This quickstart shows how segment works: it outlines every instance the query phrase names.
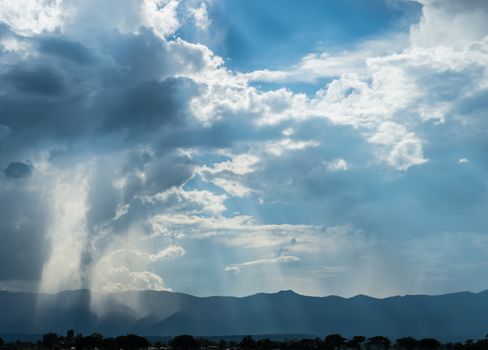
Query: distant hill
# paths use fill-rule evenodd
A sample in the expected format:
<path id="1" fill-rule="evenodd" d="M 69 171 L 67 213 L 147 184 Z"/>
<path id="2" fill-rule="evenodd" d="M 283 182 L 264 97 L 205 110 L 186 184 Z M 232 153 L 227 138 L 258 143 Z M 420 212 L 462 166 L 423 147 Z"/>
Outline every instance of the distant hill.
<path id="1" fill-rule="evenodd" d="M 384 335 L 393 339 L 400 336 L 433 337 L 446 341 L 483 338 L 488 332 L 488 291 L 477 293 L 466 292 L 435 296 L 417 295 L 379 299 L 361 295 L 350 298 L 344 298 L 335 296 L 321 297 L 302 296 L 291 291 L 284 291 L 272 294 L 257 294 L 246 297 L 197 297 L 180 293 L 148 291 L 115 293 L 106 295 L 93 294 L 85 289 L 51 294 L 0 292 L 0 334 L 39 334 L 51 331 L 64 334 L 69 327 L 86 335 L 95 331 L 108 335 L 117 335 L 131 332 L 147 336 L 171 336 L 181 334 L 191 334 L 201 336 L 219 336 L 271 334 L 308 334 L 322 337 L 332 333 L 340 333 L 345 336 L 362 335 L 369 336 Z"/>

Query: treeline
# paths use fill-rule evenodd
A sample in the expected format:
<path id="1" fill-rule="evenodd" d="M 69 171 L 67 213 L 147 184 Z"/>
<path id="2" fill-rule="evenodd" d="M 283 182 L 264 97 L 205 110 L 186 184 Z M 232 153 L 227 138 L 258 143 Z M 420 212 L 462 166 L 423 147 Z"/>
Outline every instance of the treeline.
<path id="1" fill-rule="evenodd" d="M 60 336 L 54 333 L 43 334 L 42 340 L 35 343 L 18 341 L 6 343 L 0 337 L 0 349 L 39 349 L 114 350 L 156 349 L 161 350 L 241 350 L 346 350 L 387 350 L 391 349 L 400 350 L 488 350 L 488 335 L 483 339 L 452 343 L 442 343 L 433 338 L 416 339 L 411 337 L 403 337 L 393 341 L 383 336 L 368 337 L 356 336 L 348 339 L 338 334 L 332 334 L 322 338 L 284 340 L 286 341 L 273 341 L 268 338 L 256 340 L 249 336 L 244 336 L 240 342 L 223 340 L 215 341 L 205 338 L 197 338 L 190 335 L 182 335 L 174 337 L 167 342 L 157 341 L 151 342 L 144 337 L 133 334 L 115 337 L 105 337 L 97 332 L 89 336 L 75 335 L 71 329 L 66 336 Z"/>
<path id="2" fill-rule="evenodd" d="M 112 337 L 105 337 L 98 333 L 87 336 L 79 334 L 75 336 L 72 331 L 68 331 L 68 335 L 66 337 L 51 333 L 44 334 L 41 340 L 35 343 L 18 341 L 4 344 L 3 340 L 0 337 L 0 345 L 3 345 L 2 348 L 15 349 L 72 349 L 81 350 L 104 349 L 108 350 L 133 349 L 139 349 L 151 347 L 151 343 L 144 337 L 132 334 L 124 336 Z"/>

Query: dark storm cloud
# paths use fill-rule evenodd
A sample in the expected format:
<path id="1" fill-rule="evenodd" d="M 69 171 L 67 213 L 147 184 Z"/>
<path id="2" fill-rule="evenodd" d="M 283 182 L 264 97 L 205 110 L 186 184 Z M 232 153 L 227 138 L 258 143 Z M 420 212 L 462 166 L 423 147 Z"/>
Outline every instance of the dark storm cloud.
<path id="1" fill-rule="evenodd" d="M 114 219 L 118 205 L 128 205 L 128 212 L 122 220 L 123 224 L 120 228 L 130 223 L 129 221 L 144 218 L 151 214 L 148 208 L 141 211 L 137 208 L 140 202 L 140 197 L 149 196 L 162 192 L 172 187 L 179 187 L 193 175 L 194 164 L 189 157 L 172 153 L 157 155 L 149 155 L 145 153 L 137 155 L 132 154 L 124 159 L 105 160 L 96 165 L 97 171 L 92 175 L 89 188 L 88 199 L 89 209 L 87 215 L 87 224 L 93 231 L 97 227 Z M 115 178 L 125 178 L 123 187 L 116 188 L 113 182 Z M 144 173 L 144 180 L 136 172 Z"/>
<path id="2" fill-rule="evenodd" d="M 21 92 L 50 96 L 60 94 L 64 89 L 64 81 L 61 75 L 54 70 L 48 67 L 38 66 L 40 67 L 32 67 L 28 69 L 21 67 L 15 67 L 2 77 L 6 82 L 10 83 L 16 89 Z"/>
<path id="3" fill-rule="evenodd" d="M 170 69 L 168 65 L 170 58 L 167 51 L 160 40 L 152 31 L 142 28 L 140 34 L 136 36 L 128 34 L 124 35 L 115 33 L 108 35 L 104 35 L 101 40 L 106 44 L 101 49 L 102 54 L 111 57 L 122 69 L 115 75 L 107 77 L 117 82 L 120 78 L 128 81 L 137 82 L 152 80 L 156 77 L 167 75 Z"/>
<path id="4" fill-rule="evenodd" d="M 122 192 L 122 203 L 129 205 L 129 211 L 127 217 L 123 218 L 122 222 L 127 222 L 128 219 L 132 220 L 144 218 L 152 214 L 151 209 L 147 208 L 142 209 L 140 201 L 140 197 L 153 195 L 166 190 L 172 187 L 178 187 L 182 185 L 192 177 L 195 164 L 191 159 L 183 155 L 172 153 L 151 156 L 143 160 L 139 170 L 144 172 L 145 177 L 143 181 L 133 170 L 126 172 L 126 182 Z M 135 164 L 131 163 L 132 167 Z"/>
<path id="5" fill-rule="evenodd" d="M 7 177 L 16 178 L 21 178 L 30 176 L 32 173 L 33 169 L 32 165 L 26 163 L 20 162 L 10 162 L 8 166 L 4 169 L 4 172 Z"/>
<path id="6" fill-rule="evenodd" d="M 182 130 L 183 137 L 188 135 L 187 129 L 198 127 L 189 121 L 188 102 L 198 89 L 197 84 L 186 78 L 170 78 L 171 64 L 164 42 L 150 31 L 142 29 L 140 35 L 111 33 L 102 44 L 103 52 L 72 40 L 54 36 L 15 37 L 34 51 L 34 55 L 22 56 L 14 52 L 2 52 L 0 73 L 4 82 L 0 96 L 0 123 L 2 130 L 0 141 L 0 164 L 7 178 L 25 178 L 24 182 L 0 180 L 0 211 L 3 217 L 0 221 L 0 281 L 21 280 L 39 281 L 47 256 L 49 239 L 46 230 L 49 219 L 50 206 L 39 192 L 43 187 L 22 188 L 37 179 L 32 174 L 32 165 L 14 160 L 34 158 L 41 151 L 47 150 L 53 171 L 69 169 L 93 156 L 101 159 L 95 166 L 88 189 L 86 221 L 88 230 L 87 245 L 82 254 L 81 272 L 86 271 L 93 260 L 90 239 L 98 236 L 98 230 L 103 227 L 113 229 L 114 233 L 123 234 L 132 222 L 145 218 L 149 214 L 148 207 L 134 197 L 154 194 L 173 186 L 180 186 L 192 176 L 193 165 L 190 159 L 177 153 L 175 144 L 157 145 L 164 131 L 170 134 L 172 129 Z M 112 223 L 120 205 L 128 205 L 127 214 Z M 121 178 L 127 179 L 123 188 L 114 187 L 114 181 Z M 1 35 L 13 35 L 3 24 Z M 136 174 L 137 170 L 145 173 L 144 181 Z M 148 152 L 140 151 L 144 147 L 157 150 Z"/>
<path id="7" fill-rule="evenodd" d="M 55 56 L 81 64 L 86 64 L 93 63 L 95 58 L 88 48 L 81 44 L 77 42 L 68 40 L 61 38 L 51 37 L 53 38 L 44 38 L 39 41 L 39 49 L 42 53 Z"/>
<path id="8" fill-rule="evenodd" d="M 192 174 L 192 169 L 193 165 L 191 161 L 188 157 L 175 155 L 169 155 L 167 156 L 161 157 L 149 163 L 145 166 L 146 182 L 149 193 L 153 193 L 173 187 L 181 186 L 185 181 L 189 179 Z"/>
<path id="9" fill-rule="evenodd" d="M 194 90 L 195 85 L 190 80 L 183 78 L 169 78 L 163 81 L 147 81 L 117 93 L 113 96 L 107 111 L 105 119 L 101 129 L 108 132 L 115 130 L 126 128 L 130 129 L 131 134 L 138 131 L 146 132 L 149 131 L 154 131 L 168 123 L 183 122 L 188 113 L 187 108 L 187 103 L 189 98 Z"/>
<path id="10" fill-rule="evenodd" d="M 87 226 L 92 229 L 113 218 L 116 214 L 117 205 L 119 201 L 118 194 L 113 184 L 114 175 L 113 168 L 113 164 L 107 162 L 104 164 L 99 164 L 91 178 L 88 195 L 88 202 L 89 206 L 87 214 Z"/>
<path id="11" fill-rule="evenodd" d="M 277 132 L 264 129 L 256 131 L 249 116 L 237 115 L 218 121 L 209 127 L 204 127 L 190 115 L 188 108 L 189 101 L 199 92 L 200 86 L 191 79 L 171 76 L 188 69 L 197 70 L 204 68 L 205 59 L 200 52 L 184 45 L 175 49 L 155 35 L 151 30 L 141 28 L 138 34 L 104 33 L 97 37 L 98 45 L 90 45 L 58 36 L 16 37 L 29 45 L 37 54 L 27 58 L 11 53 L 2 73 L 8 82 L 0 98 L 0 123 L 12 130 L 11 137 L 1 142 L 12 151 L 12 156 L 20 156 L 39 145 L 63 144 L 66 156 L 71 147 L 96 147 L 98 153 L 113 152 L 141 142 L 154 145 L 161 150 L 171 150 L 178 147 L 227 147 L 236 141 L 267 137 Z M 3 159 L 4 165 L 11 159 Z"/>
<path id="12" fill-rule="evenodd" d="M 67 160 L 70 152 L 88 151 L 95 146 L 98 153 L 116 152 L 143 141 L 148 145 L 160 139 L 161 128 L 174 129 L 176 125 L 185 138 L 189 116 L 188 102 L 198 89 L 197 84 L 186 78 L 169 78 L 172 63 L 166 44 L 149 30 L 141 29 L 140 34 L 125 34 L 112 33 L 101 38 L 102 51 L 74 41 L 55 36 L 16 37 L 37 53 L 29 57 L 19 56 L 14 52 L 9 52 L 3 57 L 4 63 L 0 73 L 4 79 L 3 92 L 0 96 L 0 125 L 10 130 L 9 135 L 0 141 L 0 149 L 9 149 L 9 154 L 0 151 L 0 165 L 6 166 L 13 158 L 28 157 L 30 151 L 39 147 L 48 148 L 55 144 L 63 146 L 63 150 L 53 152 L 59 155 L 64 154 Z M 4 34 L 14 35 L 3 25 Z M 165 148 L 171 150 L 176 144 L 166 144 Z"/>
<path id="13" fill-rule="evenodd" d="M 194 164 L 190 158 L 172 151 L 167 151 L 160 154 L 150 154 L 146 152 L 133 150 L 129 155 L 100 161 L 96 166 L 96 170 L 91 177 L 87 201 L 88 207 L 86 219 L 88 231 L 87 236 L 87 243 L 82 253 L 82 259 L 80 269 L 83 277 L 85 271 L 89 271 L 90 265 L 95 261 L 93 248 L 90 242 L 96 238 L 99 247 L 110 244 L 114 236 L 120 236 L 126 234 L 133 223 L 140 224 L 152 215 L 165 209 L 153 203 L 148 203 L 146 198 L 173 187 L 181 186 L 193 176 Z M 118 178 L 124 178 L 123 185 L 116 187 L 113 181 Z M 124 214 L 117 216 L 117 209 L 125 208 Z M 111 235 L 103 234 L 110 229 Z M 140 173 L 144 173 L 144 178 L 141 178 Z"/>

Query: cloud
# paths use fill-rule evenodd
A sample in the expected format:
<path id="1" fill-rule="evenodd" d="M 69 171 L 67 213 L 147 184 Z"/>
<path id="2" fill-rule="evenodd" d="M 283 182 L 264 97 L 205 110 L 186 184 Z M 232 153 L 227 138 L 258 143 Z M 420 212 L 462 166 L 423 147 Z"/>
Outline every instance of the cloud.
<path id="1" fill-rule="evenodd" d="M 422 148 L 418 141 L 414 138 L 405 138 L 397 144 L 393 148 L 387 158 L 387 162 L 394 167 L 399 170 L 408 170 L 408 168 L 414 165 L 420 165 L 425 163 L 428 161 L 423 156 Z"/>
<path id="2" fill-rule="evenodd" d="M 195 22 L 196 27 L 202 30 L 207 30 L 211 22 L 208 15 L 207 8 L 205 2 L 202 2 L 199 7 L 191 8 L 190 7 L 189 13 L 193 18 Z"/>
<path id="3" fill-rule="evenodd" d="M 105 282 L 101 289 L 101 292 L 108 293 L 112 293 L 125 291 L 144 290 L 155 290 L 159 291 L 171 289 L 166 288 L 161 277 L 149 271 L 131 271 L 127 266 L 119 266 L 109 269 L 103 276 Z"/>
<path id="4" fill-rule="evenodd" d="M 214 15 L 212 2 L 147 0 L 142 2 L 108 0 L 103 2 L 39 1 L 0 4 L 0 69 L 0 165 L 5 175 L 0 181 L 0 205 L 6 214 L 0 223 L 2 244 L 1 285 L 38 286 L 44 290 L 85 287 L 108 291 L 150 288 L 160 290 L 169 288 L 194 292 L 196 287 L 175 277 L 184 272 L 206 276 L 200 283 L 207 294 L 253 289 L 262 281 L 262 286 L 303 286 L 318 293 L 351 291 L 383 293 L 405 289 L 422 290 L 414 277 L 403 284 L 399 279 L 412 263 L 415 271 L 424 271 L 407 252 L 410 238 L 462 230 L 476 237 L 486 228 L 486 129 L 487 53 L 486 7 L 483 2 L 424 1 L 421 21 L 407 30 L 308 54 L 278 70 L 262 67 L 238 70 L 213 40 L 213 52 L 204 40 L 220 22 Z M 232 291 L 232 274 L 225 274 L 222 268 L 242 272 Z M 189 36 L 190 27 L 202 35 Z M 385 275 L 393 282 L 384 284 Z"/>
<path id="5" fill-rule="evenodd" d="M 172 245 L 155 254 L 153 254 L 149 255 L 149 260 L 153 261 L 157 261 L 161 259 L 173 257 L 177 256 L 181 256 L 185 254 L 185 250 L 181 247 L 180 246 Z"/>
<path id="6" fill-rule="evenodd" d="M 244 197 L 249 195 L 252 191 L 251 189 L 243 185 L 237 181 L 230 180 L 222 178 L 216 178 L 212 180 L 212 183 L 220 187 L 226 192 L 232 196 L 237 197 Z"/>
<path id="7" fill-rule="evenodd" d="M 385 161 L 396 169 L 405 171 L 410 167 L 414 165 L 419 165 L 427 162 L 427 159 L 424 159 L 421 141 L 417 138 L 415 134 L 407 131 L 405 127 L 391 122 L 384 122 L 379 126 L 377 132 L 368 140 L 373 143 L 383 145 L 385 148 L 385 154 L 382 156 Z"/>
<path id="8" fill-rule="evenodd" d="M 50 37 L 42 38 L 39 42 L 39 48 L 40 52 L 48 55 L 57 56 L 64 59 L 75 62 L 79 64 L 89 64 L 94 62 L 95 58 L 88 48 L 78 42 L 65 39 L 52 36 L 54 37 Z"/>
<path id="9" fill-rule="evenodd" d="M 62 2 L 58 0 L 36 0 L 32 1 L 28 0 L 22 0 L 15 3 L 15 4 L 7 0 L 0 1 L 0 18 L 5 21 L 19 32 L 27 34 L 40 34 L 44 31 L 53 31 L 58 28 L 59 28 L 62 22 Z"/>
<path id="10" fill-rule="evenodd" d="M 223 162 L 217 163 L 212 167 L 204 166 L 199 169 L 200 172 L 205 173 L 215 174 L 224 172 L 228 172 L 233 173 L 237 175 L 244 175 L 253 172 L 255 167 L 259 161 L 259 159 L 257 156 L 249 154 L 240 154 L 238 155 L 232 155 L 230 160 L 227 160 Z"/>
<path id="11" fill-rule="evenodd" d="M 337 78 L 352 73 L 363 74 L 367 74 L 367 59 L 371 57 L 382 56 L 394 53 L 408 46 L 408 36 L 404 33 L 395 33 L 389 37 L 378 39 L 371 39 L 360 43 L 353 47 L 335 52 L 311 53 L 305 56 L 294 66 L 286 70 L 258 70 L 245 74 L 250 81 L 283 83 L 298 82 L 304 82 L 315 83 L 324 78 Z"/>
<path id="12" fill-rule="evenodd" d="M 485 1 L 479 0 L 464 2 L 459 2 L 451 0 L 445 1 L 433 0 L 431 1 L 419 1 L 422 5 L 422 17 L 419 23 L 411 26 L 410 36 L 412 44 L 416 46 L 426 47 L 440 45 L 451 47 L 461 47 L 470 42 L 479 40 L 485 37 L 488 31 L 488 26 L 485 19 L 488 14 L 488 7 Z M 440 29 L 446 26 L 450 28 L 446 31 Z"/>
<path id="13" fill-rule="evenodd" d="M 31 70 L 25 70 L 21 68 L 15 67 L 7 73 L 4 77 L 5 80 L 13 85 L 20 92 L 40 94 L 45 95 L 57 95 L 64 90 L 64 85 L 62 77 L 55 72 L 47 68 L 41 67 L 36 67 Z"/>
<path id="14" fill-rule="evenodd" d="M 172 34 L 180 27 L 180 22 L 177 15 L 177 9 L 180 2 L 179 0 L 144 0 L 141 5 L 142 9 L 142 16 L 144 23 L 149 27 L 153 28 L 155 32 L 162 37 Z"/>
<path id="15" fill-rule="evenodd" d="M 297 261 L 300 259 L 295 256 L 279 256 L 279 257 L 263 259 L 254 260 L 226 266 L 224 269 L 226 271 L 236 273 L 240 273 L 243 268 L 266 264 L 286 263 L 289 262 Z"/>
<path id="16" fill-rule="evenodd" d="M 344 159 L 340 158 L 326 163 L 326 168 L 327 170 L 332 172 L 339 171 L 347 171 L 348 169 L 348 165 L 346 161 Z"/>
<path id="17" fill-rule="evenodd" d="M 110 264 L 119 264 L 130 261 L 130 259 L 139 259 L 143 263 L 156 262 L 167 258 L 171 258 L 185 255 L 185 250 L 181 246 L 175 245 L 171 245 L 156 253 L 149 253 L 136 249 L 130 249 L 124 248 L 120 249 L 116 249 L 107 254 L 104 258 L 105 259 L 110 261 Z"/>
<path id="18" fill-rule="evenodd" d="M 227 195 L 218 195 L 206 190 L 191 190 L 175 189 L 173 188 L 157 194 L 151 198 L 146 198 L 146 200 L 163 205 L 169 209 L 168 212 L 175 212 L 173 213 L 184 212 L 194 214 L 216 214 L 227 210 L 223 202 L 227 199 Z"/>
<path id="19" fill-rule="evenodd" d="M 137 237 L 137 232 L 132 232 L 129 236 L 127 242 L 125 239 L 112 241 L 112 244 L 105 249 L 102 256 L 98 257 L 92 266 L 90 288 L 103 292 L 111 292 L 131 290 L 170 290 L 164 283 L 162 277 L 154 271 L 155 266 L 162 263 L 168 263 L 171 259 L 182 257 L 187 252 L 181 246 L 175 245 L 170 245 L 161 250 L 154 253 L 150 252 L 151 247 L 140 243 L 136 244 L 136 240 L 140 241 L 140 237 Z M 139 248 L 132 247 L 137 245 Z"/>
<path id="20" fill-rule="evenodd" d="M 4 172 L 7 177 L 16 178 L 21 178 L 30 176 L 32 173 L 33 169 L 32 165 L 26 163 L 20 162 L 10 162 L 8 166 L 4 170 Z"/>

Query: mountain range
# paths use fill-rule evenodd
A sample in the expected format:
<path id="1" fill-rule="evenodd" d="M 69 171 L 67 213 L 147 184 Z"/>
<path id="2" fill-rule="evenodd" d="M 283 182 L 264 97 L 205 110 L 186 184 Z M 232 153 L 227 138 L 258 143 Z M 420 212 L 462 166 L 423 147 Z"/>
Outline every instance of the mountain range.
<path id="1" fill-rule="evenodd" d="M 186 294 L 163 291 L 134 291 L 99 295 L 84 289 L 51 294 L 41 293 L 0 292 L 0 334 L 42 334 L 50 331 L 64 334 L 69 327 L 83 334 L 99 332 L 105 335 L 117 335 L 131 333 L 148 336 L 172 336 L 182 334 L 201 336 L 257 335 L 262 334 L 304 334 L 321 337 L 333 333 L 339 333 L 345 336 L 362 335 L 368 336 L 383 335 L 394 339 L 401 336 L 432 337 L 447 341 L 483 338 L 488 332 L 488 291 L 477 293 L 465 292 L 433 296 L 421 295 L 397 296 L 380 299 L 362 295 L 346 298 L 336 296 L 316 297 L 300 295 L 292 291 L 285 291 L 269 294 L 261 293 L 245 297 L 198 297 Z"/>

